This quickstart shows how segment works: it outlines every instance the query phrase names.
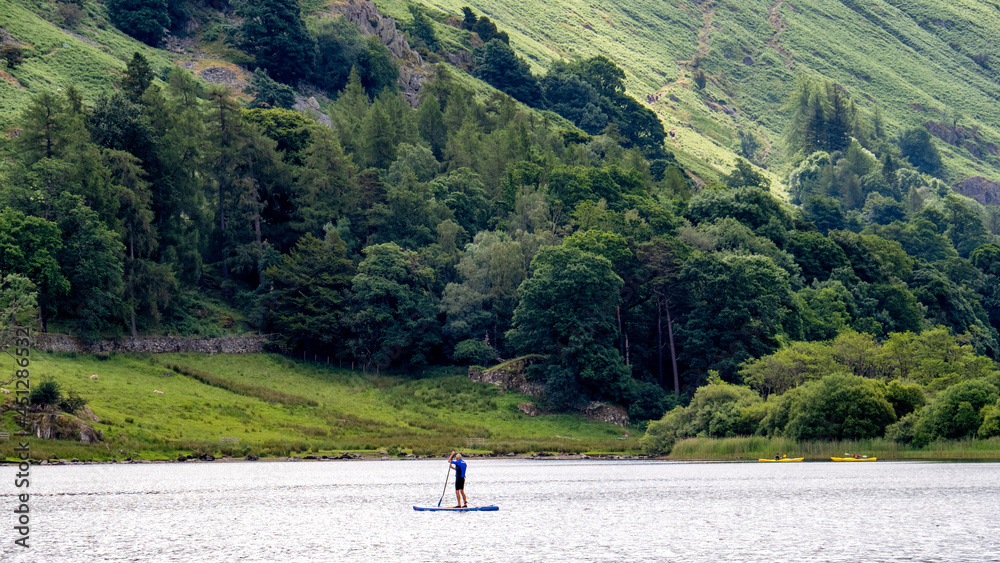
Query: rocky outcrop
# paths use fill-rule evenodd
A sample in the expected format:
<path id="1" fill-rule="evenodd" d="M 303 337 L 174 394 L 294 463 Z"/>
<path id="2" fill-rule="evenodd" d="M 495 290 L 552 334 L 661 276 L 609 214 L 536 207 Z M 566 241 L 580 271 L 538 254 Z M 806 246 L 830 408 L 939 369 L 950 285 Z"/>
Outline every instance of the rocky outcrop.
<path id="1" fill-rule="evenodd" d="M 321 107 L 315 97 L 311 97 L 307 98 L 296 94 L 293 109 L 316 120 L 326 126 L 331 126 L 331 120 L 329 116 L 322 111 Z"/>
<path id="2" fill-rule="evenodd" d="M 628 425 L 629 421 L 628 415 L 624 408 L 612 404 L 594 401 L 589 403 L 583 410 L 583 412 L 587 418 L 593 421 L 597 421 L 609 423 L 624 427 Z"/>
<path id="3" fill-rule="evenodd" d="M 474 62 L 471 54 L 467 51 L 462 50 L 454 53 L 448 53 L 447 56 L 448 62 L 457 68 L 471 73 Z"/>
<path id="4" fill-rule="evenodd" d="M 983 177 L 969 177 L 955 186 L 955 190 L 960 194 L 971 198 L 984 205 L 1000 205 L 1000 182 L 993 181 Z"/>
<path id="5" fill-rule="evenodd" d="M 118 340 L 103 340 L 92 343 L 86 343 L 73 336 L 42 333 L 35 334 L 35 349 L 51 351 L 86 353 L 90 354 L 110 352 L 129 353 L 168 353 L 191 352 L 237 354 L 260 353 L 270 337 L 266 335 L 258 335 L 212 338 L 156 337 L 129 337 Z"/>
<path id="6" fill-rule="evenodd" d="M 531 402 L 526 402 L 518 405 L 518 410 L 524 414 L 530 417 L 536 417 L 539 413 L 538 409 L 535 403 Z"/>
<path id="7" fill-rule="evenodd" d="M 76 440 L 86 444 L 94 444 L 103 440 L 103 432 L 95 429 L 78 418 L 74 416 L 61 413 L 56 414 L 50 413 L 29 413 L 27 417 L 31 426 L 31 432 L 40 439 L 53 439 Z"/>
<path id="8" fill-rule="evenodd" d="M 496 385 L 505 391 L 510 390 L 520 393 L 540 397 L 544 389 L 544 385 L 540 383 L 527 381 L 526 377 L 527 367 L 534 361 L 541 358 L 541 356 L 527 356 L 509 361 L 490 369 L 485 370 L 477 367 L 470 367 L 468 377 L 474 381 L 489 383 Z"/>
<path id="9" fill-rule="evenodd" d="M 506 362 L 490 369 L 484 369 L 477 367 L 469 367 L 468 377 L 473 381 L 488 383 L 496 385 L 505 391 L 510 390 L 535 397 L 541 397 L 545 389 L 542 383 L 528 381 L 526 377 L 527 369 L 532 363 L 543 360 L 546 356 L 536 355 L 529 355 Z M 626 410 L 620 406 L 608 403 L 594 401 L 589 403 L 580 410 L 589 420 L 609 423 L 625 427 L 629 424 L 629 418 Z M 532 417 L 541 414 L 535 403 L 531 402 L 526 402 L 518 405 L 518 411 Z"/>
<path id="10" fill-rule="evenodd" d="M 235 71 L 228 68 L 217 66 L 211 66 L 196 73 L 198 77 L 210 83 L 219 84 L 225 84 L 230 86 L 237 90 L 241 90 L 249 84 Z"/>
<path id="11" fill-rule="evenodd" d="M 412 50 L 402 33 L 397 29 L 395 20 L 379 13 L 374 3 L 368 0 L 335 3 L 330 8 L 331 13 L 338 15 L 355 24 L 364 36 L 376 36 L 389 50 L 397 60 L 400 66 L 399 83 L 408 102 L 415 107 L 418 103 L 417 94 L 422 84 L 429 79 L 430 72 L 419 54 Z"/>

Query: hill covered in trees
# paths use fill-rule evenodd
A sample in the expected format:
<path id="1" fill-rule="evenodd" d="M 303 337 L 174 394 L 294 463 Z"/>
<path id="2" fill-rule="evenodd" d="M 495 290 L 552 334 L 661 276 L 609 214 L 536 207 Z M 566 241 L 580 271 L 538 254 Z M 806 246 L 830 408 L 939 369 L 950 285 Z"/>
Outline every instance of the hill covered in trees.
<path id="1" fill-rule="evenodd" d="M 354 23 L 341 11 L 274 0 L 219 7 L 191 3 L 83 4 L 77 43 L 53 44 L 58 28 L 39 19 L 70 24 L 62 4 L 31 7 L 2 0 L 17 8 L 6 13 L 5 135 L 0 173 L 0 269 L 11 304 L 35 302 L 41 329 L 69 331 L 84 338 L 139 332 L 210 335 L 239 329 L 274 333 L 276 348 L 287 354 L 341 358 L 369 369 L 415 371 L 427 365 L 485 365 L 524 354 L 540 354 L 527 376 L 544 387 L 544 407 L 571 410 L 596 399 L 624 405 L 634 421 L 654 420 L 691 397 L 690 415 L 717 386 L 747 384 L 725 416 L 746 417 L 740 425 L 697 427 L 689 433 L 794 432 L 792 414 L 845 385 L 877 403 L 871 412 L 849 414 L 868 435 L 881 435 L 920 408 L 933 409 L 953 385 L 981 386 L 981 399 L 956 401 L 966 434 L 980 431 L 996 406 L 995 360 L 1000 352 L 1000 217 L 996 208 L 958 195 L 949 185 L 963 165 L 930 126 L 898 117 L 889 85 L 884 102 L 845 83 L 783 68 L 766 93 L 783 116 L 759 120 L 726 138 L 748 156 L 719 172 L 716 157 L 675 145 L 654 112 L 634 97 L 635 75 L 615 53 L 573 56 L 544 68 L 523 58 L 534 53 L 524 27 L 506 27 L 500 13 L 440 12 L 411 5 L 390 34 L 382 15 Z M 924 371 L 858 367 L 901 340 L 924 351 L 929 334 L 951 339 L 942 357 L 929 354 Z M 682 96 L 708 96 L 719 81 L 708 46 Z M 239 89 L 204 81 L 208 56 L 224 57 Z M 171 34 L 134 26 L 145 9 L 165 11 Z M 924 429 L 916 413 L 899 435 L 915 441 L 958 433 Z M 811 351 L 805 369 L 759 363 L 803 348 Z M 694 6 L 720 18 L 753 12 L 748 6 L 703 4 Z M 73 81 L 92 55 L 111 75 L 87 72 L 88 80 Z M 781 157 L 763 157 L 753 144 L 781 146 Z M 787 370 L 799 371 L 779 390 L 771 380 Z M 840 341 L 865 350 L 830 356 Z M 686 124 L 704 131 L 701 114 L 691 111 Z M 812 422 L 837 420 L 820 407 Z M 103 36 L 115 39 L 106 49 L 89 44 Z M 990 138 L 992 124 L 982 121 L 979 140 Z M 778 190 L 771 179 L 777 170 L 788 187 Z M 180 52 L 140 47 L 136 39 Z M 974 165 L 996 170 L 986 155 Z M 665 98 L 645 100 L 662 112 Z M 752 115 L 740 108 L 733 123 Z"/>

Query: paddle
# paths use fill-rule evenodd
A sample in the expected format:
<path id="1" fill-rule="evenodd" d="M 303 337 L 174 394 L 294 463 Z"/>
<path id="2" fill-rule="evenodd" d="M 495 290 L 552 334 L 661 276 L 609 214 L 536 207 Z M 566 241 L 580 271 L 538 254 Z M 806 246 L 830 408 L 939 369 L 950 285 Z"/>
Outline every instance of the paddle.
<path id="1" fill-rule="evenodd" d="M 449 462 L 448 471 L 446 475 L 446 479 L 442 493 L 442 494 L 437 505 L 439 507 L 440 507 L 443 500 L 444 495 L 447 489 L 448 481 L 450 477 L 451 464 L 449 459 Z"/>

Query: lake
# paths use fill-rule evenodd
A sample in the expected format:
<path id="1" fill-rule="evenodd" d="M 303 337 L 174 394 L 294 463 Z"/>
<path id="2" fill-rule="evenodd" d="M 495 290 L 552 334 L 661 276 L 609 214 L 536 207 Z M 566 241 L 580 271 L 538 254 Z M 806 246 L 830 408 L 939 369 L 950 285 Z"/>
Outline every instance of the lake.
<path id="1" fill-rule="evenodd" d="M 499 512 L 413 512 L 412 505 L 438 505 L 447 471 L 445 460 L 82 465 L 31 467 L 31 550 L 15 547 L 11 523 L 0 534 L 0 561 L 33 562 L 138 561 L 556 561 L 1000 561 L 1000 464 L 905 462 L 840 463 L 737 463 L 525 460 L 487 460 L 470 458 L 466 489 L 471 504 L 497 504 Z M 14 466 L 1 466 L 3 512 L 12 515 Z M 442 506 L 454 504 L 453 475 Z"/>

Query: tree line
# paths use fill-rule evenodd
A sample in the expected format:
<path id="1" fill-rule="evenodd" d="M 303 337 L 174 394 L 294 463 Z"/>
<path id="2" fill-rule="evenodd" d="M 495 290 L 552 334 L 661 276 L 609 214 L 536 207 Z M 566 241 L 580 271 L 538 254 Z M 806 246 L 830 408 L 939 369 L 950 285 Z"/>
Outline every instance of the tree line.
<path id="1" fill-rule="evenodd" d="M 624 72 L 603 56 L 558 66 L 540 81 L 538 107 L 553 107 L 576 127 L 527 110 L 506 94 L 479 100 L 441 64 L 413 109 L 390 80 L 375 88 L 351 55 L 333 67 L 348 70 L 327 127 L 286 109 L 289 89 L 266 72 L 256 73 L 245 108 L 226 87 L 205 87 L 180 68 L 159 83 L 140 54 L 129 61 L 120 92 L 87 101 L 74 89 L 37 95 L 21 116 L 18 136 L 4 142 L 0 187 L 0 272 L 36 295 L 41 324 L 88 337 L 138 331 L 209 334 L 240 324 L 279 335 L 278 345 L 287 353 L 348 359 L 368 368 L 405 370 L 428 364 L 486 364 L 522 354 L 543 354 L 528 375 L 546 386 L 544 402 L 552 408 L 572 408 L 594 398 L 622 403 L 636 420 L 656 419 L 718 374 L 720 381 L 741 384 L 745 366 L 798 342 L 826 342 L 851 331 L 882 341 L 897 333 L 921 334 L 937 325 L 962 338 L 977 355 L 996 358 L 1000 307 L 996 212 L 959 197 L 912 162 L 904 137 L 892 142 L 877 119 L 855 110 L 848 94 L 833 85 L 803 81 L 787 139 L 789 153 L 800 155 L 789 181 L 794 207 L 773 196 L 766 178 L 743 160 L 718 184 L 699 189 L 652 133 L 623 134 Z M 505 38 L 494 36 L 477 56 L 479 74 L 525 66 L 500 47 Z M 507 63 L 493 65 L 489 49 Z"/>

